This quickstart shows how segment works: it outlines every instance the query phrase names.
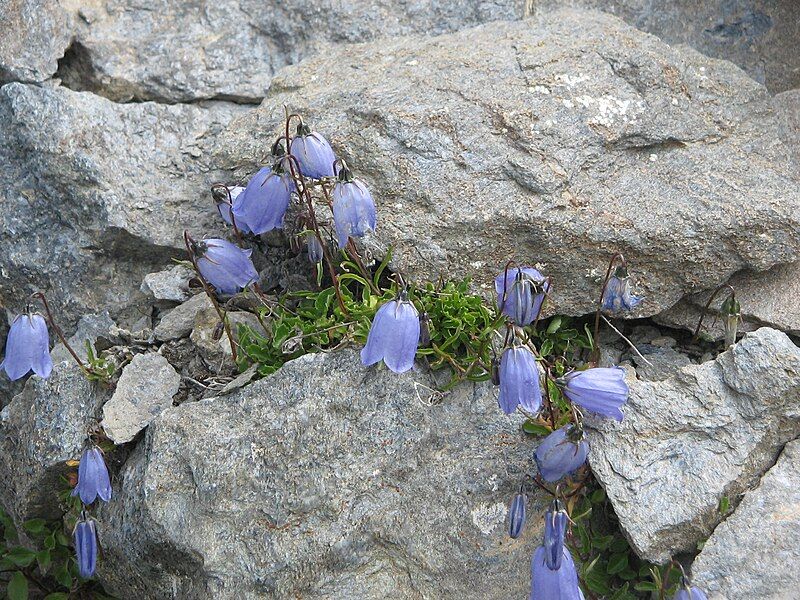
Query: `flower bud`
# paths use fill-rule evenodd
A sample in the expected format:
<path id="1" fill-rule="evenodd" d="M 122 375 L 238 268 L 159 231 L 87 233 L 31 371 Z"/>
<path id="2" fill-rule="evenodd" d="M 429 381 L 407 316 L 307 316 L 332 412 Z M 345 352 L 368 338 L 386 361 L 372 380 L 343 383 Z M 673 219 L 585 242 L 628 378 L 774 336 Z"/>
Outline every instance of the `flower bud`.
<path id="1" fill-rule="evenodd" d="M 306 235 L 307 253 L 308 258 L 311 263 L 320 263 L 324 257 L 324 250 L 322 244 L 316 234 L 311 232 Z"/>
<path id="2" fill-rule="evenodd" d="M 639 297 L 633 296 L 630 290 L 630 282 L 626 266 L 621 265 L 616 268 L 614 273 L 608 280 L 603 294 L 602 305 L 602 309 L 615 313 L 633 310 L 642 302 L 643 298 Z"/>
<path id="3" fill-rule="evenodd" d="M 26 312 L 17 316 L 12 322 L 6 342 L 5 356 L 0 368 L 5 370 L 10 380 L 14 381 L 21 378 L 31 371 L 45 379 L 51 374 L 53 365 L 50 355 L 48 329 L 44 317 L 37 313 Z"/>
<path id="4" fill-rule="evenodd" d="M 509 536 L 513 539 L 519 538 L 523 530 L 526 520 L 526 512 L 527 496 L 522 493 L 518 493 L 513 497 L 509 510 Z"/>
<path id="5" fill-rule="evenodd" d="M 353 179 L 348 167 L 343 166 L 339 173 L 339 179 L 333 189 L 333 214 L 338 243 L 340 248 L 344 248 L 347 244 L 350 237 L 361 237 L 370 231 L 374 231 L 376 227 L 376 210 L 372 196 L 365 184 L 357 179 Z"/>
<path id="6" fill-rule="evenodd" d="M 107 503 L 111 498 L 112 491 L 109 474 L 101 450 L 96 446 L 92 446 L 85 449 L 81 457 L 78 469 L 78 483 L 72 492 L 72 496 L 80 496 L 81 501 L 86 505 L 92 504 L 98 496 Z"/>
<path id="7" fill-rule="evenodd" d="M 531 413 L 535 414 L 540 410 L 542 399 L 540 383 L 540 376 L 535 356 L 527 346 L 517 345 L 505 349 L 502 355 L 499 368 L 499 383 L 500 387 L 499 404 L 504 413 L 511 414 L 519 406 Z"/>
<path id="8" fill-rule="evenodd" d="M 726 348 L 735 344 L 738 331 L 738 326 L 741 316 L 741 307 L 733 292 L 732 292 L 721 305 L 721 309 L 725 339 L 725 344 Z"/>
<path id="9" fill-rule="evenodd" d="M 538 270 L 528 267 L 513 269 L 509 269 L 499 274 L 495 279 L 495 287 L 498 297 L 498 308 L 518 326 L 526 326 L 535 321 L 539 314 L 546 294 L 550 288 L 550 284 Z"/>
<path id="10" fill-rule="evenodd" d="M 73 534 L 73 540 L 78 568 L 79 573 L 82 578 L 89 578 L 93 576 L 96 568 L 97 548 L 97 541 L 95 521 L 89 517 L 88 519 L 84 511 L 76 525 Z"/>
<path id="11" fill-rule="evenodd" d="M 312 132 L 306 125 L 301 123 L 297 129 L 297 136 L 291 141 L 290 148 L 291 154 L 296 158 L 303 176 L 313 179 L 320 179 L 326 177 L 331 177 L 335 176 L 333 164 L 336 159 L 333 150 L 327 140 L 317 132 Z"/>
<path id="12" fill-rule="evenodd" d="M 564 548 L 564 542 L 567 524 L 569 521 L 569 516 L 563 508 L 560 503 L 556 498 L 553 502 L 550 508 L 545 514 L 544 546 L 546 551 L 545 560 L 548 567 L 552 570 L 559 569 L 562 563 Z"/>

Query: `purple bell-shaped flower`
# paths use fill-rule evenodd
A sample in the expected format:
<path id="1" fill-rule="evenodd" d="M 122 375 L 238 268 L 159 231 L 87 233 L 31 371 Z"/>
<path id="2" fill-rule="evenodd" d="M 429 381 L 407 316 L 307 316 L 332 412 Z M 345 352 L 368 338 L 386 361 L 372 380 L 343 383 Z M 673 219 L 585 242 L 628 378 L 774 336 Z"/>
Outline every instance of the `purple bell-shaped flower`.
<path id="1" fill-rule="evenodd" d="M 539 445 L 534 453 L 534 457 L 543 480 L 550 482 L 555 482 L 574 472 L 585 463 L 589 450 L 589 445 L 583 438 L 583 433 L 581 429 L 572 425 L 567 425 L 550 433 Z"/>
<path id="2" fill-rule="evenodd" d="M 691 586 L 688 581 L 684 581 L 681 587 L 673 597 L 673 600 L 708 600 L 707 595 L 699 588 L 695 586 Z"/>
<path id="3" fill-rule="evenodd" d="M 245 189 L 243 186 L 235 186 L 229 188 L 220 184 L 212 189 L 212 193 L 218 212 L 225 223 L 232 226 L 233 222 L 231 217 L 232 207 L 237 203 L 237 199 L 240 198 Z M 236 219 L 236 225 L 239 230 L 244 233 L 249 233 L 251 232 L 247 224 Z"/>
<path id="4" fill-rule="evenodd" d="M 320 263 L 324 257 L 324 249 L 319 239 L 315 233 L 311 232 L 306 235 L 307 253 L 308 258 L 311 263 Z"/>
<path id="5" fill-rule="evenodd" d="M 550 288 L 550 284 L 538 270 L 528 267 L 508 269 L 497 276 L 495 280 L 495 287 L 498 298 L 498 308 L 518 326 L 526 326 L 535 321 L 539 314 L 546 294 Z"/>
<path id="6" fill-rule="evenodd" d="M 50 355 L 48 329 L 44 317 L 36 313 L 26 312 L 17 316 L 11 324 L 6 343 L 4 359 L 0 366 L 12 381 L 19 379 L 31 371 L 43 378 L 47 378 L 51 374 L 53 365 Z"/>
<path id="7" fill-rule="evenodd" d="M 109 474 L 101 450 L 96 446 L 92 446 L 85 449 L 80 460 L 78 470 L 78 483 L 72 492 L 72 496 L 80 496 L 81 501 L 86 505 L 91 505 L 98 496 L 104 501 L 108 502 L 112 496 L 112 491 Z"/>
<path id="8" fill-rule="evenodd" d="M 237 226 L 241 223 L 246 225 L 249 230 L 258 235 L 274 229 L 282 228 L 286 211 L 289 205 L 294 185 L 290 175 L 279 159 L 272 168 L 264 167 L 251 177 L 244 191 L 233 204 L 233 214 L 236 220 Z"/>
<path id="9" fill-rule="evenodd" d="M 540 410 L 542 403 L 539 372 L 535 357 L 529 348 L 523 345 L 514 345 L 506 348 L 501 357 L 499 368 L 499 405 L 505 414 L 512 414 L 519 405 L 527 411 L 534 414 Z"/>
<path id="10" fill-rule="evenodd" d="M 526 520 L 526 511 L 527 497 L 524 493 L 519 493 L 514 496 L 509 509 L 509 536 L 513 539 L 518 538 L 523 531 Z"/>
<path id="11" fill-rule="evenodd" d="M 77 566 L 80 576 L 85 579 L 92 577 L 95 574 L 97 554 L 97 539 L 95 521 L 87 516 L 85 510 L 76 524 L 73 534 L 73 541 L 75 549 Z"/>
<path id="12" fill-rule="evenodd" d="M 376 209 L 372 196 L 364 183 L 354 178 L 348 167 L 344 164 L 339 171 L 339 179 L 333 189 L 333 214 L 338 243 L 340 248 L 344 248 L 347 244 L 350 237 L 363 237 L 367 232 L 376 230 Z"/>
<path id="13" fill-rule="evenodd" d="M 626 267 L 623 265 L 616 267 L 614 274 L 607 281 L 602 300 L 602 308 L 612 313 L 616 313 L 633 310 L 642 302 L 643 298 L 632 295 L 630 288 L 630 281 Z"/>
<path id="14" fill-rule="evenodd" d="M 214 238 L 210 238 L 194 244 L 193 248 L 196 258 L 197 267 L 203 277 L 221 293 L 234 294 L 254 282 L 258 281 L 259 276 L 250 258 L 252 250 L 244 250 L 226 240 Z"/>
<path id="15" fill-rule="evenodd" d="M 577 572 L 571 554 L 564 544 L 564 539 L 568 518 L 567 513 L 561 509 L 560 503 L 555 499 L 552 507 L 545 513 L 545 529 L 543 545 L 536 550 L 532 562 L 532 582 L 530 600 L 583 600 L 583 595 L 578 585 Z"/>
<path id="16" fill-rule="evenodd" d="M 592 413 L 619 421 L 623 421 L 622 405 L 628 400 L 629 388 L 625 381 L 625 370 L 619 366 L 609 368 L 592 368 L 581 371 L 573 371 L 562 378 L 564 395 L 573 403 Z"/>
<path id="17" fill-rule="evenodd" d="M 290 151 L 299 164 L 303 176 L 314 179 L 320 179 L 326 177 L 333 177 L 335 173 L 333 164 L 336 159 L 332 147 L 322 135 L 316 132 L 312 132 L 309 127 L 301 122 L 297 128 L 297 135 L 291 140 Z"/>
<path id="18" fill-rule="evenodd" d="M 374 318 L 370 329 L 365 347 L 361 350 L 361 359 L 363 364 L 368 366 L 383 360 L 388 367 L 397 374 L 412 369 L 420 337 L 420 321 L 418 312 L 404 290 L 397 299 L 388 302 L 379 308 Z"/>

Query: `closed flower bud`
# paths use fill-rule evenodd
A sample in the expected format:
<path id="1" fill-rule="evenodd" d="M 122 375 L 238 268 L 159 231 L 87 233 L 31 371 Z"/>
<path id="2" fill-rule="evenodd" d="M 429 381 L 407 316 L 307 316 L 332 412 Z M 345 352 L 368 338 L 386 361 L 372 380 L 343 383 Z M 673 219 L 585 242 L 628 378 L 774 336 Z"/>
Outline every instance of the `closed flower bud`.
<path id="1" fill-rule="evenodd" d="M 582 430 L 572 425 L 568 425 L 554 431 L 545 438 L 536 449 L 534 457 L 543 480 L 550 482 L 555 482 L 574 472 L 585 463 L 589 450 L 589 445 L 583 438 Z"/>
<path id="2" fill-rule="evenodd" d="M 344 248 L 347 244 L 350 237 L 361 237 L 370 231 L 374 231 L 376 227 L 376 211 L 373 199 L 368 189 L 364 183 L 352 177 L 352 172 L 344 165 L 339 172 L 339 179 L 333 189 L 333 214 L 338 243 L 340 248 Z"/>
<path id="3" fill-rule="evenodd" d="M 562 380 L 564 384 L 563 391 L 566 397 L 573 403 L 597 415 L 622 421 L 624 415 L 620 407 L 628 400 L 629 388 L 625 381 L 625 371 L 620 367 L 612 367 L 610 368 L 592 368 L 582 371 L 574 371 L 566 375 Z"/>
<path id="4" fill-rule="evenodd" d="M 197 266 L 202 276 L 221 293 L 234 294 L 254 282 L 258 281 L 259 277 L 250 258 L 252 250 L 244 250 L 226 240 L 211 238 L 194 244 Z"/>
<path id="5" fill-rule="evenodd" d="M 545 560 L 548 567 L 552 570 L 559 569 L 562 563 L 566 530 L 569 517 L 558 500 L 554 500 L 552 506 L 545 514 L 544 547 L 546 551 L 545 556 Z"/>
<path id="6" fill-rule="evenodd" d="M 17 316 L 11 324 L 6 343 L 4 359 L 0 366 L 12 381 L 19 379 L 31 371 L 43 378 L 47 378 L 51 374 L 53 365 L 50 355 L 49 342 L 49 336 L 45 319 L 40 314 L 27 312 Z"/>
<path id="7" fill-rule="evenodd" d="M 725 339 L 725 344 L 726 348 L 735 344 L 738 331 L 738 326 L 741 316 L 741 306 L 736 298 L 734 293 L 731 293 L 721 306 L 721 309 Z"/>
<path id="8" fill-rule="evenodd" d="M 509 509 L 509 535 L 513 540 L 519 537 L 523 531 L 526 520 L 526 513 L 527 495 L 519 493 L 514 496 Z"/>
<path id="9" fill-rule="evenodd" d="M 321 242 L 314 232 L 306 234 L 307 251 L 307 255 L 310 262 L 314 263 L 318 263 L 322 261 L 324 257 L 324 250 Z"/>
<path id="10" fill-rule="evenodd" d="M 399 298 L 388 302 L 379 308 L 374 318 L 370 329 L 365 347 L 361 350 L 361 359 L 363 364 L 368 366 L 383 360 L 390 369 L 397 373 L 402 373 L 412 368 L 420 337 L 420 321 L 418 311 L 403 291 Z"/>
<path id="11" fill-rule="evenodd" d="M 550 569 L 547 563 L 547 549 L 541 545 L 534 553 L 531 567 L 532 577 L 530 600 L 583 600 L 583 596 L 578 584 L 577 572 L 572 557 L 567 548 L 563 546 L 561 563 L 558 569 Z"/>
<path id="12" fill-rule="evenodd" d="M 289 174 L 281 165 L 280 160 L 271 168 L 264 167 L 251 177 L 244 191 L 233 203 L 233 214 L 236 220 L 237 226 L 244 225 L 253 233 L 259 235 L 268 231 L 282 228 L 285 214 L 289 204 L 294 185 Z"/>
<path id="13" fill-rule="evenodd" d="M 80 519 L 76 524 L 73 534 L 73 541 L 75 549 L 77 566 L 80 576 L 85 579 L 93 576 L 96 568 L 97 550 L 97 541 L 95 521 L 87 516 L 83 513 Z"/>
<path id="14" fill-rule="evenodd" d="M 535 357 L 527 346 L 513 346 L 505 349 L 501 357 L 499 369 L 499 381 L 500 385 L 499 404 L 505 414 L 512 414 L 519 405 L 527 411 L 535 414 L 540 410 L 542 401 L 539 372 Z"/>
<path id="15" fill-rule="evenodd" d="M 112 496 L 112 491 L 109 474 L 101 450 L 96 446 L 92 446 L 84 450 L 79 463 L 78 472 L 78 483 L 72 492 L 72 496 L 80 496 L 81 501 L 86 505 L 91 505 L 98 496 L 104 501 L 108 502 Z"/>
<path id="16" fill-rule="evenodd" d="M 305 124 L 300 124 L 297 129 L 297 136 L 291 141 L 290 152 L 298 161 L 303 176 L 314 179 L 335 176 L 333 164 L 336 159 L 332 148 L 326 139 L 318 133 L 311 131 Z"/>
<path id="17" fill-rule="evenodd" d="M 509 269 L 498 275 L 495 280 L 495 287 L 498 298 L 498 308 L 518 326 L 526 326 L 535 321 L 539 315 L 546 294 L 549 290 L 550 286 L 546 279 L 538 270 L 528 267 L 513 269 Z"/>
<path id="18" fill-rule="evenodd" d="M 602 305 L 603 309 L 613 313 L 616 313 L 633 310 L 644 300 L 640 297 L 633 296 L 630 290 L 630 282 L 626 266 L 620 266 L 615 269 L 614 273 L 608 280 L 603 294 Z"/>

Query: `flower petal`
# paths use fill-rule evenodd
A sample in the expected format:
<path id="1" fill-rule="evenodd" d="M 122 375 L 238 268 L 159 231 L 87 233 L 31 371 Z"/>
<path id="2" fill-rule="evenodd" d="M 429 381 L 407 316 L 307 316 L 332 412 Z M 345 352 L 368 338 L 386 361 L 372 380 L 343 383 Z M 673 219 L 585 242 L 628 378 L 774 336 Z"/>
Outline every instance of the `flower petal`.
<path id="1" fill-rule="evenodd" d="M 547 566 L 545 557 L 546 551 L 544 546 L 540 546 L 534 554 L 531 567 L 532 573 L 532 582 L 530 600 L 581 600 L 582 596 L 578 583 L 577 574 L 573 560 L 568 550 L 564 547 L 561 565 L 558 569 L 552 570 Z"/>
<path id="2" fill-rule="evenodd" d="M 564 393 L 570 401 L 593 413 L 619 421 L 623 419 L 622 405 L 628 400 L 629 388 L 625 381 L 625 370 L 619 366 L 611 368 L 591 368 L 584 371 L 576 371 L 567 375 Z"/>
<path id="3" fill-rule="evenodd" d="M 500 384 L 499 405 L 506 414 L 512 414 L 519 405 L 531 413 L 537 413 L 541 407 L 541 391 L 538 367 L 533 353 L 525 346 L 508 347 L 503 353 L 500 364 Z"/>

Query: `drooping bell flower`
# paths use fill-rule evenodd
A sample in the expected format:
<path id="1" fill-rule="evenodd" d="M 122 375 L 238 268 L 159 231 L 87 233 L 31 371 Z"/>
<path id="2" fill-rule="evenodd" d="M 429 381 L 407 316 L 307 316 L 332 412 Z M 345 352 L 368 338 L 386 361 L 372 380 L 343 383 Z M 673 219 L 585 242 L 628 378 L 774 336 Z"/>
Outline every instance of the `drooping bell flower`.
<path id="1" fill-rule="evenodd" d="M 349 237 L 363 237 L 367 232 L 376 230 L 376 209 L 372 196 L 364 183 L 354 178 L 352 172 L 344 164 L 339 171 L 338 180 L 333 189 L 333 214 L 339 247 L 343 248 L 347 245 Z"/>
<path id="2" fill-rule="evenodd" d="M 519 538 L 523 530 L 526 520 L 526 512 L 527 496 L 522 493 L 518 493 L 513 497 L 509 510 L 509 536 L 513 539 Z"/>
<path id="3" fill-rule="evenodd" d="M 589 450 L 588 442 L 584 440 L 583 431 L 577 427 L 570 424 L 552 432 L 541 442 L 534 453 L 534 457 L 543 480 L 550 482 L 555 482 L 574 472 L 585 463 Z"/>
<path id="4" fill-rule="evenodd" d="M 296 136 L 291 140 L 290 153 L 297 159 L 303 176 L 313 179 L 320 179 L 326 177 L 331 177 L 335 175 L 333 163 L 336 159 L 332 147 L 322 135 L 316 132 L 312 132 L 309 127 L 302 123 L 297 126 Z"/>
<path id="5" fill-rule="evenodd" d="M 12 381 L 18 380 L 32 370 L 36 374 L 43 378 L 47 378 L 51 374 L 53 365 L 50 355 L 49 342 L 49 336 L 46 322 L 43 316 L 28 311 L 15 317 L 11 325 L 6 342 L 4 359 L 0 366 Z"/>
<path id="6" fill-rule="evenodd" d="M 258 281 L 259 276 L 250 258 L 252 250 L 245 250 L 225 240 L 215 238 L 211 238 L 195 243 L 193 248 L 196 258 L 197 266 L 202 276 L 221 293 L 234 294 L 254 282 Z"/>
<path id="7" fill-rule="evenodd" d="M 87 516 L 84 510 L 80 518 L 76 524 L 73 534 L 73 541 L 75 549 L 77 563 L 80 576 L 85 579 L 92 577 L 95 574 L 97 554 L 97 539 L 95 521 Z"/>
<path id="8" fill-rule="evenodd" d="M 508 269 L 498 275 L 495 280 L 495 287 L 498 298 L 498 308 L 518 326 L 526 326 L 535 321 L 539 314 L 546 294 L 550 288 L 550 284 L 538 270 L 528 267 Z"/>
<path id="9" fill-rule="evenodd" d="M 624 265 L 616 267 L 614 274 L 608 280 L 603 294 L 602 305 L 602 309 L 615 313 L 633 310 L 642 302 L 643 298 L 632 295 L 630 288 L 630 281 L 627 269 Z"/>
<path id="10" fill-rule="evenodd" d="M 78 483 L 72 492 L 72 496 L 80 496 L 81 501 L 86 505 L 92 504 L 97 497 L 107 502 L 112 498 L 112 491 L 109 474 L 101 450 L 96 446 L 92 446 L 85 449 L 80 460 L 78 470 Z"/>
<path id="11" fill-rule="evenodd" d="M 242 186 L 229 187 L 220 185 L 212 189 L 212 193 L 218 212 L 225 223 L 232 225 L 231 211 L 237 200 L 241 195 L 245 188 Z M 250 233 L 250 229 L 246 223 L 236 219 L 236 226 L 242 233 Z"/>
<path id="12" fill-rule="evenodd" d="M 561 505 L 560 501 L 556 499 L 552 503 L 550 508 L 545 514 L 545 519 L 544 540 L 543 544 L 546 551 L 545 556 L 545 560 L 548 567 L 552 570 L 559 569 L 562 563 L 564 551 L 564 541 L 569 517 L 567 513 Z"/>
<path id="13" fill-rule="evenodd" d="M 674 596 L 672 600 L 708 600 L 707 595 L 699 588 L 690 584 L 687 580 L 683 580 L 681 587 Z"/>
<path id="14" fill-rule="evenodd" d="M 271 168 L 263 167 L 249 180 L 244 191 L 233 204 L 233 214 L 238 225 L 243 222 L 253 234 L 259 235 L 271 230 L 282 228 L 286 212 L 290 202 L 294 186 L 291 176 L 282 161 L 278 160 Z"/>
<path id="15" fill-rule="evenodd" d="M 365 346 L 361 352 L 362 363 L 367 366 L 374 364 L 382 360 L 394 373 L 402 373 L 412 368 L 420 337 L 420 321 L 418 312 L 412 302 L 408 300 L 407 293 L 403 290 L 397 299 L 388 302 L 379 308 L 373 320 Z"/>
<path id="16" fill-rule="evenodd" d="M 532 580 L 530 600 L 583 600 L 583 596 L 578 584 L 577 572 L 571 555 L 566 547 L 562 547 L 562 558 L 560 566 L 556 569 L 549 568 L 547 561 L 547 549 L 543 546 L 539 546 L 535 552 L 531 563 Z"/>
<path id="17" fill-rule="evenodd" d="M 505 349 L 501 357 L 499 368 L 499 405 L 505 414 L 512 414 L 520 406 L 527 411 L 534 414 L 540 410 L 542 403 L 539 372 L 535 357 L 527 346 L 515 344 Z"/>
<path id="18" fill-rule="evenodd" d="M 620 407 L 628 400 L 629 388 L 625 381 L 625 370 L 619 366 L 609 368 L 592 368 L 582 371 L 573 371 L 562 378 L 563 392 L 570 401 L 592 413 L 619 421 L 623 421 L 623 413 Z"/>

